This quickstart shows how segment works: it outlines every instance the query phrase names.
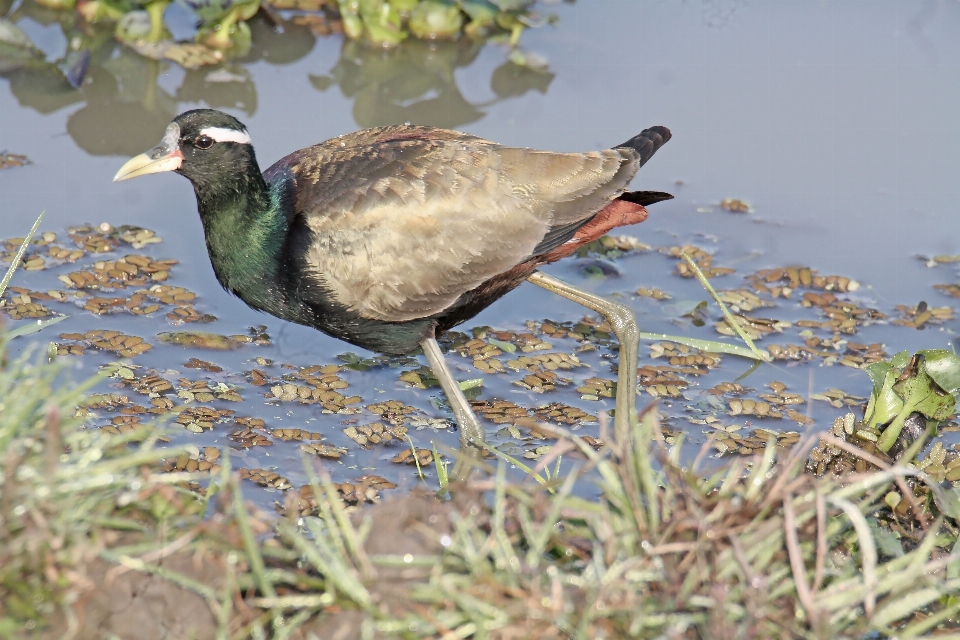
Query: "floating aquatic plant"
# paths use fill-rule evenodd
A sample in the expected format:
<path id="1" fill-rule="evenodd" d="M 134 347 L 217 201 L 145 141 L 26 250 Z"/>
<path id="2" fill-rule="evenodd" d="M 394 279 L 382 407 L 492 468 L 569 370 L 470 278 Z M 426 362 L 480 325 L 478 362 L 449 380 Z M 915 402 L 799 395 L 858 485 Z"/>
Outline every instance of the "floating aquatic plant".
<path id="1" fill-rule="evenodd" d="M 939 423 L 953 415 L 956 405 L 956 396 L 960 388 L 960 357 L 949 351 L 940 349 L 920 350 L 911 358 L 905 350 L 897 354 L 891 360 L 868 364 L 864 368 L 873 381 L 873 389 L 864 417 L 864 425 L 869 429 L 882 429 L 877 445 L 880 450 L 888 452 L 898 440 L 906 422 L 913 414 L 919 414 L 926 422 L 927 431 L 935 434 Z"/>
<path id="2" fill-rule="evenodd" d="M 198 18 L 195 43 L 217 52 L 224 51 L 233 56 L 243 56 L 251 49 L 252 35 L 246 22 L 259 12 L 263 3 L 271 21 L 290 18 L 275 11 L 295 11 L 294 20 L 312 16 L 338 25 L 332 32 L 343 32 L 348 38 L 387 47 L 394 46 L 409 38 L 425 40 L 452 40 L 467 38 L 476 41 L 498 41 L 510 44 L 509 60 L 517 65 L 539 70 L 545 68 L 547 63 L 543 56 L 517 48 L 523 30 L 554 22 L 555 16 L 542 16 L 533 10 L 537 0 L 277 0 L 267 3 L 257 0 L 176 0 Z M 173 40 L 164 23 L 164 15 L 172 0 L 39 0 L 45 7 L 77 12 L 86 23 L 115 23 L 114 37 L 147 57 L 170 59 L 189 67 L 220 62 L 220 57 L 200 54 Z M 36 57 L 35 47 L 26 39 L 23 48 L 24 55 Z M 0 27 L 0 46 L 5 41 Z"/>

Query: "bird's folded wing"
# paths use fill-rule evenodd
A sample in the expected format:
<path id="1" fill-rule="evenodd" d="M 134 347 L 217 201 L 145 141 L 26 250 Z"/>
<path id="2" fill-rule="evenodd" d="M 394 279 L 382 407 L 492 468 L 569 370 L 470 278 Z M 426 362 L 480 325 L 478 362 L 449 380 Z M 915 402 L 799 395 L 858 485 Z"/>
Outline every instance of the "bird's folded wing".
<path id="1" fill-rule="evenodd" d="M 282 161 L 297 183 L 296 210 L 312 233 L 302 258 L 309 274 L 339 303 L 364 317 L 389 321 L 403 321 L 432 316 L 453 304 L 461 295 L 533 256 L 557 246 L 626 188 L 637 168 L 637 154 L 628 148 L 578 154 L 563 154 L 502 147 L 478 138 L 410 137 L 359 145 L 338 145 L 336 140 L 295 153 Z"/>

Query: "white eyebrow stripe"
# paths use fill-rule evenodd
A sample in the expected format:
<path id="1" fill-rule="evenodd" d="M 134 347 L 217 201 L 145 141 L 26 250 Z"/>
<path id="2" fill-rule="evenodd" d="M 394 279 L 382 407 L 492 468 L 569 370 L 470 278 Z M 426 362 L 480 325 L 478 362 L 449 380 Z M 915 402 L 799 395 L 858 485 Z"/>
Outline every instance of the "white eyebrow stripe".
<path id="1" fill-rule="evenodd" d="M 200 135 L 207 136 L 218 142 L 234 142 L 244 144 L 251 144 L 251 139 L 247 131 L 238 131 L 233 129 L 214 127 L 208 127 L 200 130 Z"/>

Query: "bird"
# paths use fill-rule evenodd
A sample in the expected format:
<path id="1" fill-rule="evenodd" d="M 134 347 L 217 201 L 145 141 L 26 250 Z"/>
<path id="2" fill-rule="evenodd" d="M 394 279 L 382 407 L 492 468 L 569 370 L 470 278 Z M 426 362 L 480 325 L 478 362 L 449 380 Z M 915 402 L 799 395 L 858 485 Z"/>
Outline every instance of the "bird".
<path id="1" fill-rule="evenodd" d="M 528 280 L 604 315 L 620 342 L 615 428 L 635 409 L 639 333 L 632 310 L 543 273 L 539 268 L 562 258 L 614 228 L 645 221 L 648 206 L 674 197 L 666 192 L 627 190 L 636 173 L 672 135 L 666 127 L 654 126 L 609 149 L 579 153 L 562 153 L 506 146 L 466 133 L 420 125 L 390 125 L 347 134 L 292 152 L 261 173 L 247 127 L 231 115 L 212 109 L 195 109 L 176 115 L 157 146 L 123 164 L 113 182 L 173 170 L 192 182 L 211 264 L 220 284 L 252 308 L 315 329 L 359 347 L 389 355 L 412 354 L 421 349 L 447 397 L 459 427 L 461 444 L 478 452 L 485 434 L 442 354 L 436 339 Z"/>

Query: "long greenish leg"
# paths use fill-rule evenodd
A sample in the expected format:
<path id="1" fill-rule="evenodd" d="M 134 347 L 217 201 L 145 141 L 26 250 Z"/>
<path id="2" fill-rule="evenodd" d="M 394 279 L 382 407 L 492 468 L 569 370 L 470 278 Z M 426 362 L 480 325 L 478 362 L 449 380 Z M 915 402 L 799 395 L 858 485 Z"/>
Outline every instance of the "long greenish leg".
<path id="1" fill-rule="evenodd" d="M 628 433 L 631 413 L 636 412 L 636 396 L 639 343 L 639 331 L 634 312 L 626 306 L 586 292 L 549 275 L 537 271 L 528 277 L 528 281 L 589 308 L 602 315 L 610 325 L 620 344 L 617 391 L 615 405 L 614 426 L 617 434 Z"/>
<path id="2" fill-rule="evenodd" d="M 434 338 L 427 338 L 420 343 L 429 364 L 437 378 L 448 400 L 456 418 L 460 432 L 461 451 L 472 457 L 478 457 L 481 449 L 478 443 L 485 442 L 485 434 L 483 428 L 447 364 L 438 344 Z M 452 476 L 463 481 L 472 468 L 462 457 L 453 468 Z"/>

